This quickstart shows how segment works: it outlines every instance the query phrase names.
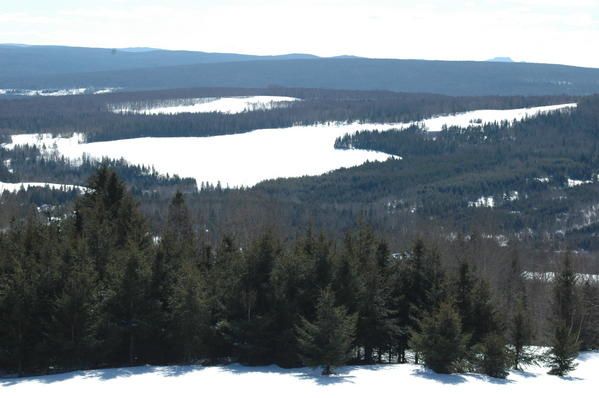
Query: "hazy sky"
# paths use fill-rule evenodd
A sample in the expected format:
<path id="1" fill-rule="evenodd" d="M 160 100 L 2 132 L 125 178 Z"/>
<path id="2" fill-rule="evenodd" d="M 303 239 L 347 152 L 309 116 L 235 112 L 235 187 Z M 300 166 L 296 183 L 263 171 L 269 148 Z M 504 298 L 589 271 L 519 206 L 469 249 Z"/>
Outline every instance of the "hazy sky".
<path id="1" fill-rule="evenodd" d="M 324 56 L 348 54 L 370 57 L 464 60 L 482 60 L 498 56 L 508 56 L 518 61 L 557 63 L 599 67 L 599 0 L 371 0 L 367 1 L 347 0 L 258 0 L 250 1 L 228 0 L 167 0 L 0 0 L 0 42 L 11 43 L 76 45 L 98 47 L 148 47 L 259 54 L 277 54 L 294 52 L 311 53 Z"/>

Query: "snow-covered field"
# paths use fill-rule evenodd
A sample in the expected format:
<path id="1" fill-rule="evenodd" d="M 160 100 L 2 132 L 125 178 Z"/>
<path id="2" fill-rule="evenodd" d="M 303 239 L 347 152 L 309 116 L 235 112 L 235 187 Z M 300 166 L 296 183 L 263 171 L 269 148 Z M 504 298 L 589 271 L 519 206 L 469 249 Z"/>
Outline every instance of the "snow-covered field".
<path id="1" fill-rule="evenodd" d="M 527 108 L 500 110 L 478 110 L 450 115 L 439 116 L 422 121 L 422 125 L 429 131 L 441 131 L 444 126 L 451 127 L 460 127 L 464 128 L 472 126 L 480 126 L 491 123 L 519 121 L 545 113 L 566 109 L 574 108 L 578 105 L 574 103 Z"/>
<path id="2" fill-rule="evenodd" d="M 10 150 L 16 145 L 37 145 L 76 161 L 85 154 L 93 158 L 125 159 L 131 164 L 151 166 L 161 173 L 195 178 L 198 183 L 207 182 L 231 187 L 252 186 L 267 179 L 319 175 L 340 168 L 356 166 L 369 161 L 384 161 L 391 156 L 381 152 L 358 150 L 339 150 L 334 148 L 335 138 L 361 130 L 376 130 L 405 129 L 414 123 L 393 123 L 389 124 L 371 123 L 343 123 L 339 122 L 308 126 L 296 126 L 287 128 L 255 130 L 248 133 L 207 137 L 189 137 L 143 138 L 87 143 L 83 134 L 75 134 L 69 138 L 53 137 L 49 135 L 12 135 L 12 143 L 3 146 Z M 481 110 L 448 116 L 440 116 L 416 122 L 431 131 L 440 131 L 444 125 L 465 127 L 479 123 L 520 120 L 545 112 L 574 107 L 576 103 L 553 106 L 507 110 Z"/>
<path id="3" fill-rule="evenodd" d="M 67 190 L 77 190 L 81 192 L 85 191 L 87 189 L 81 186 L 65 184 L 60 184 L 41 182 L 26 182 L 12 183 L 0 182 L 0 196 L 4 191 L 13 192 L 17 192 L 21 189 L 27 190 L 31 187 L 40 187 L 49 189 L 69 191 Z"/>
<path id="4" fill-rule="evenodd" d="M 21 89 L 0 89 L 0 95 L 29 96 L 66 96 L 70 95 L 93 94 L 104 94 L 113 92 L 117 90 L 117 88 L 102 88 L 98 89 L 90 88 L 71 88 L 69 89 L 45 89 L 41 90 Z"/>
<path id="5" fill-rule="evenodd" d="M 215 112 L 229 114 L 236 114 L 250 111 L 261 110 L 266 110 L 275 108 L 285 106 L 292 102 L 299 101 L 298 98 L 279 96 L 250 96 L 248 97 L 199 98 L 191 99 L 185 99 L 165 101 L 154 106 L 146 107 L 140 107 L 130 104 L 112 109 L 114 113 L 130 113 L 150 115 L 166 114 L 169 115 L 185 113 L 206 113 Z"/>
<path id="6" fill-rule="evenodd" d="M 563 378 L 547 375 L 547 369 L 540 367 L 531 367 L 521 372 L 511 372 L 506 381 L 476 374 L 456 375 L 440 375 L 416 365 L 384 365 L 340 368 L 338 375 L 328 377 L 320 376 L 319 371 L 305 368 L 285 370 L 274 366 L 253 368 L 236 365 L 212 367 L 190 366 L 155 367 L 138 367 L 76 372 L 40 377 L 0 379 L 0 396 L 4 398 L 26 397 L 63 398 L 77 397 L 98 398 L 129 396 L 154 397 L 196 397 L 207 396 L 230 397 L 293 398 L 397 396 L 481 398 L 506 397 L 594 397 L 599 388 L 599 352 L 581 354 L 578 360 L 578 368 L 568 376 Z"/>

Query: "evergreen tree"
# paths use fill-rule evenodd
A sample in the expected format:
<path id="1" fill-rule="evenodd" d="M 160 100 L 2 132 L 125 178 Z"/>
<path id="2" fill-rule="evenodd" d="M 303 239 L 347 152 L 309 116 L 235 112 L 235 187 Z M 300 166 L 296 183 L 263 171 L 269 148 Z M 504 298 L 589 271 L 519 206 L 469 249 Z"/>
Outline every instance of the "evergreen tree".
<path id="1" fill-rule="evenodd" d="M 335 367 L 345 364 L 348 358 L 355 333 L 356 321 L 355 315 L 348 315 L 346 309 L 341 306 L 335 306 L 334 292 L 327 287 L 321 294 L 316 305 L 316 318 L 313 323 L 302 317 L 296 329 L 297 336 L 302 358 L 304 364 L 312 367 L 323 366 L 322 374 L 328 376 L 334 372 Z"/>
<path id="2" fill-rule="evenodd" d="M 435 311 L 444 298 L 444 292 L 445 277 L 440 265 L 440 256 L 436 250 L 427 250 L 422 239 L 417 239 L 409 255 L 405 267 L 399 270 L 399 274 L 394 289 L 396 311 L 398 315 L 398 333 L 397 337 L 399 352 L 399 362 L 405 362 L 405 351 L 408 347 L 408 343 L 410 331 L 418 332 L 420 327 L 419 319 Z M 414 362 L 418 363 L 419 356 L 417 351 Z"/>
<path id="3" fill-rule="evenodd" d="M 242 272 L 240 290 L 238 297 L 244 310 L 244 315 L 231 325 L 237 345 L 238 354 L 242 362 L 254 365 L 272 363 L 275 355 L 273 344 L 278 332 L 273 310 L 274 297 L 271 282 L 271 274 L 276 264 L 280 260 L 281 250 L 280 245 L 272 231 L 267 231 L 258 238 L 251 246 L 246 257 L 245 268 Z"/>
<path id="4" fill-rule="evenodd" d="M 599 286 L 596 285 L 587 280 L 582 287 L 582 306 L 584 310 L 580 336 L 581 346 L 581 350 L 590 350 L 599 348 Z"/>
<path id="5" fill-rule="evenodd" d="M 576 282 L 577 278 L 575 272 L 572 268 L 569 256 L 567 256 L 560 272 L 555 275 L 554 286 L 553 315 L 552 321 L 553 329 L 553 338 L 548 360 L 551 367 L 550 374 L 562 376 L 575 369 L 576 365 L 574 363 L 579 351 L 579 331 L 577 323 Z"/>
<path id="6" fill-rule="evenodd" d="M 97 332 L 100 320 L 99 313 L 100 309 L 98 287 L 98 275 L 90 261 L 84 241 L 72 241 L 73 248 L 68 249 L 64 257 L 65 262 L 64 269 L 65 280 L 60 293 L 55 299 L 49 335 L 51 341 L 57 352 L 59 360 L 71 367 L 81 368 L 89 364 L 93 364 L 93 360 L 98 358 L 95 351 L 98 343 Z"/>
<path id="7" fill-rule="evenodd" d="M 459 362 L 463 359 L 466 352 L 466 345 L 469 337 L 462 333 L 461 320 L 459 314 L 454 308 L 452 303 L 446 301 L 440 304 L 440 307 L 431 314 L 419 321 L 419 331 L 414 331 L 411 338 L 411 344 L 415 351 L 421 355 L 425 365 L 437 373 L 451 373 L 460 370 Z"/>
<path id="8" fill-rule="evenodd" d="M 175 280 L 175 284 L 168 299 L 169 317 L 169 329 L 170 345 L 175 353 L 175 358 L 182 359 L 185 363 L 189 363 L 200 356 L 205 351 L 206 337 L 208 330 L 208 314 L 206 290 L 200 270 L 189 261 L 185 261 L 180 268 Z"/>
<path id="9" fill-rule="evenodd" d="M 508 374 L 507 370 L 510 366 L 509 352 L 506 346 L 506 339 L 501 335 L 493 332 L 485 336 L 477 348 L 480 353 L 480 358 L 478 361 L 478 367 L 479 371 L 492 377 L 499 378 L 505 378 Z"/>
<path id="10" fill-rule="evenodd" d="M 525 307 L 525 303 L 522 299 L 517 302 L 512 321 L 509 329 L 510 333 L 510 339 L 513 350 L 513 368 L 519 370 L 521 364 L 527 364 L 532 362 L 534 358 L 527 350 L 527 346 L 531 343 L 532 337 L 532 330 L 530 322 L 530 317 Z"/>

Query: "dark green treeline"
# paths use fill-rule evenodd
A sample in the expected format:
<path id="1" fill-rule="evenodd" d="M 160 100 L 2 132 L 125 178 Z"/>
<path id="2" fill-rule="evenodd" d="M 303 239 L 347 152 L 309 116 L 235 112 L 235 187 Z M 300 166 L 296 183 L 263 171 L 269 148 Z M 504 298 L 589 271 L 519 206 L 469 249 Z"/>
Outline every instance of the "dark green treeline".
<path id="1" fill-rule="evenodd" d="M 152 236 L 132 197 L 114 172 L 102 167 L 89 181 L 90 190 L 76 201 L 73 213 L 60 220 L 42 220 L 32 215 L 25 223 L 16 223 L 0 235 L 0 373 L 24 374 L 133 364 L 212 363 L 276 364 L 286 367 L 306 365 L 323 367 L 327 374 L 344 363 L 363 363 L 419 361 L 439 372 L 477 370 L 502 378 L 506 369 L 527 361 L 526 345 L 531 342 L 526 289 L 521 272 L 513 271 L 509 298 L 518 304 L 510 312 L 495 304 L 488 283 L 480 278 L 474 266 L 463 261 L 457 270 L 444 267 L 436 250 L 418 240 L 410 252 L 392 257 L 387 246 L 366 226 L 350 232 L 342 243 L 335 243 L 309 229 L 293 242 L 282 242 L 273 231 L 258 235 L 248 247 L 240 247 L 232 237 L 224 237 L 218 247 L 209 247 L 198 238 L 182 195 L 177 193 L 170 204 L 168 219 L 160 237 Z M 568 356 L 580 341 L 587 348 L 597 344 L 597 314 L 585 310 L 584 302 L 597 302 L 597 288 L 586 285 L 582 296 L 575 285 L 561 283 L 558 298 L 568 297 L 568 315 L 585 322 L 565 324 L 563 312 L 556 311 L 557 334 L 577 330 L 576 341 L 566 335 Z M 560 365 L 560 349 L 554 349 L 554 364 Z"/>

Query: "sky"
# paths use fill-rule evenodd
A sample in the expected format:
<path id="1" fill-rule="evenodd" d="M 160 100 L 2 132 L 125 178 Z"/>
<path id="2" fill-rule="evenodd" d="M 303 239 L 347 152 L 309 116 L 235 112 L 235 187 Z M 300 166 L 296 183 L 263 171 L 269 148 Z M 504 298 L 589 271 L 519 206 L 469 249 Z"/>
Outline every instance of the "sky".
<path id="1" fill-rule="evenodd" d="M 0 43 L 48 44 L 114 48 L 141 47 L 255 54 L 309 53 L 322 56 L 353 55 L 375 58 L 464 60 L 484 60 L 500 56 L 510 57 L 517 61 L 566 64 L 599 68 L 599 0 L 345 0 L 211 0 L 92 0 L 0 0 Z"/>

